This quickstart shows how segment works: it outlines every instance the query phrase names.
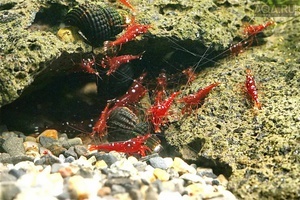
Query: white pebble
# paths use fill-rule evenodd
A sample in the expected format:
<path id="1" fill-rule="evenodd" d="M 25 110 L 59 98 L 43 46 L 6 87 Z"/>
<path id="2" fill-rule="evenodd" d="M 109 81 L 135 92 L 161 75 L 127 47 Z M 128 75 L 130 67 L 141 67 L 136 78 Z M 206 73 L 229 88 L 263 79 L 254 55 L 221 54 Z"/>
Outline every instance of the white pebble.
<path id="1" fill-rule="evenodd" d="M 182 200 L 183 198 L 179 192 L 163 191 L 159 194 L 158 200 L 164 200 L 168 199 L 177 200 Z"/>
<path id="2" fill-rule="evenodd" d="M 165 157 L 167 158 L 163 158 L 168 169 L 169 168 L 171 167 L 173 163 L 173 159 L 170 157 Z"/>
<path id="3" fill-rule="evenodd" d="M 188 173 L 184 174 L 181 176 L 179 177 L 185 180 L 190 181 L 196 183 L 201 183 L 205 185 L 205 180 L 201 177 L 195 174 L 191 174 Z"/>

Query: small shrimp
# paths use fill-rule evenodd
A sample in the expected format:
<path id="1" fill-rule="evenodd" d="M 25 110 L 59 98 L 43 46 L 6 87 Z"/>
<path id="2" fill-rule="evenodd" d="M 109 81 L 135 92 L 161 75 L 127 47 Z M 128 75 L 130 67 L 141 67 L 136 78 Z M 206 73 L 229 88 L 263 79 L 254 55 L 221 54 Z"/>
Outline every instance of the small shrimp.
<path id="1" fill-rule="evenodd" d="M 244 31 L 244 34 L 248 37 L 256 35 L 261 32 L 266 28 L 269 26 L 274 24 L 276 22 L 272 21 L 269 21 L 263 24 L 257 25 L 248 25 L 245 27 L 243 33 Z"/>
<path id="2" fill-rule="evenodd" d="M 142 157 L 146 156 L 146 151 L 151 152 L 151 149 L 147 146 L 145 144 L 147 140 L 151 137 L 151 134 L 147 134 L 143 136 L 138 136 L 129 140 L 125 141 L 114 142 L 106 144 L 94 145 L 89 145 L 88 149 L 91 151 L 94 150 L 114 151 L 125 153 L 129 155 L 132 155 L 136 153 L 141 155 Z"/>
<path id="3" fill-rule="evenodd" d="M 129 1 L 130 0 L 119 0 L 121 3 L 131 9 L 133 13 L 135 13 L 135 9 L 131 4 Z"/>
<path id="4" fill-rule="evenodd" d="M 182 111 L 183 115 L 186 111 L 189 111 L 190 112 L 194 106 L 197 106 L 208 94 L 212 89 L 220 84 L 220 82 L 216 82 L 204 88 L 199 89 L 196 93 L 185 96 L 178 100 L 178 102 L 185 103 L 185 106 Z"/>
<path id="5" fill-rule="evenodd" d="M 254 108 L 259 109 L 260 111 L 261 107 L 261 103 L 259 102 L 257 89 L 255 80 L 253 75 L 252 74 L 251 70 L 248 67 L 246 70 L 246 78 L 245 85 L 246 91 L 249 96 L 254 102 Z"/>
<path id="6" fill-rule="evenodd" d="M 98 121 L 96 123 L 93 128 L 93 130 L 91 134 L 93 137 L 96 133 L 101 137 L 102 137 L 106 135 L 106 130 L 107 126 L 106 123 L 109 118 L 110 114 L 115 108 L 124 106 L 130 103 L 137 103 L 144 96 L 146 92 L 146 88 L 141 84 L 142 81 L 146 75 L 146 72 L 139 77 L 139 78 L 135 80 L 127 92 L 122 96 L 114 101 L 114 105 L 112 107 L 111 104 L 112 102 L 107 103 L 107 104 L 103 111 L 102 111 Z"/>
<path id="7" fill-rule="evenodd" d="M 239 54 L 244 52 L 244 49 L 251 45 L 252 41 L 252 39 L 244 41 L 242 41 L 235 44 L 231 44 L 229 48 L 230 51 L 233 56 L 238 56 Z"/>
<path id="8" fill-rule="evenodd" d="M 106 74 L 107 75 L 109 76 L 110 75 L 118 69 L 121 65 L 125 63 L 129 63 L 131 60 L 140 59 L 142 58 L 142 54 L 144 53 L 142 53 L 138 55 L 125 55 L 114 57 L 110 57 L 106 56 L 105 59 L 104 57 L 101 63 L 102 67 L 105 68 L 109 67 L 109 69 Z"/>
<path id="9" fill-rule="evenodd" d="M 155 133 L 161 132 L 160 127 L 160 126 L 165 124 L 166 122 L 166 117 L 170 108 L 172 103 L 176 97 L 181 93 L 179 92 L 173 92 L 172 95 L 163 101 L 159 102 L 156 104 L 155 104 L 148 109 L 148 113 L 150 120 L 153 124 Z"/>
<path id="10" fill-rule="evenodd" d="M 98 75 L 96 76 L 100 77 L 99 74 L 93 67 L 95 65 L 96 61 L 95 62 L 95 58 L 93 55 L 93 59 L 87 58 L 89 59 L 82 59 L 81 64 L 80 63 L 81 68 L 83 71 L 88 73 Z"/>
<path id="11" fill-rule="evenodd" d="M 196 79 L 196 75 L 195 72 L 192 67 L 190 67 L 182 71 L 183 74 L 187 76 L 187 84 L 189 85 Z"/>
<path id="12" fill-rule="evenodd" d="M 159 104 L 162 100 L 163 102 L 163 97 L 166 96 L 167 79 L 166 73 L 165 72 L 161 72 L 163 73 L 160 73 L 157 79 L 157 85 L 158 85 L 155 92 L 155 99 L 154 104 Z"/>
<path id="13" fill-rule="evenodd" d="M 130 104 L 138 103 L 142 97 L 146 94 L 147 89 L 142 85 L 142 82 L 144 78 L 146 75 L 146 73 L 144 73 L 137 79 L 133 80 L 133 82 L 129 89 L 128 90 L 124 95 L 117 99 L 116 98 L 114 106 L 112 109 L 116 108 L 117 107 L 122 107 L 127 105 Z"/>
<path id="14" fill-rule="evenodd" d="M 229 48 L 229 49 L 233 56 L 238 56 L 239 54 L 244 52 L 244 48 L 251 46 L 257 34 L 261 32 L 266 28 L 269 26 L 274 24 L 274 21 L 269 21 L 264 24 L 258 25 L 248 25 L 244 28 L 243 32 L 246 38 L 244 41 L 239 42 L 235 44 L 231 44 Z"/>
<path id="15" fill-rule="evenodd" d="M 134 23 L 132 23 L 126 28 L 126 32 L 114 41 L 105 41 L 104 44 L 104 49 L 105 51 L 111 47 L 121 45 L 136 38 L 138 36 L 142 34 L 146 33 L 151 26 L 149 25 L 145 25 Z"/>
<path id="16" fill-rule="evenodd" d="M 158 87 L 160 87 L 160 90 L 165 90 L 167 86 L 167 77 L 165 72 L 161 72 L 163 73 L 160 73 L 157 79 Z"/>
<path id="17" fill-rule="evenodd" d="M 261 32 L 266 28 L 269 26 L 274 24 L 274 21 L 269 21 L 264 24 L 258 25 L 249 25 L 244 28 L 244 32 L 245 36 L 249 39 L 247 40 L 248 46 L 251 46 L 254 40 L 255 37 L 256 39 L 256 35 Z"/>
<path id="18" fill-rule="evenodd" d="M 107 103 L 106 107 L 104 109 L 101 113 L 99 119 L 94 126 L 92 130 L 91 136 L 92 135 L 93 137 L 96 133 L 98 134 L 100 138 L 106 135 L 107 124 L 106 126 L 106 124 L 110 114 L 112 110 L 111 108 L 110 110 L 110 103 Z"/>

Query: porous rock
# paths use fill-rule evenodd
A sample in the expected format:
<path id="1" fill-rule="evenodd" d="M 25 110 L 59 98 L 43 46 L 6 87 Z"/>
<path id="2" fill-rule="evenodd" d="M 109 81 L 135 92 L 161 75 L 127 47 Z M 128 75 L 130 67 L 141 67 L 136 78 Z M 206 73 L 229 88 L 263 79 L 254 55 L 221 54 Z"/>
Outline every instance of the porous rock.
<path id="1" fill-rule="evenodd" d="M 54 76 L 70 68 L 70 59 L 79 61 L 77 52 L 78 48 L 85 52 L 91 51 L 91 47 L 81 42 L 77 42 L 76 44 L 60 41 L 56 35 L 56 31 L 64 16 L 74 3 L 74 1 L 61 1 L 54 5 L 52 1 L 37 2 L 30 0 L 19 2 L 8 0 L 2 3 L 2 6 L 8 14 L 3 13 L 0 19 L 1 24 L 0 28 L 3 43 L 0 45 L 2 61 L 0 65 L 2 69 L 0 75 L 1 85 L 0 106 L 7 104 L 19 97 L 38 75 L 39 80 L 43 80 L 43 84 L 46 84 L 50 77 Z M 242 6 L 247 7 L 250 5 L 244 4 L 239 4 L 224 11 L 222 5 L 219 10 L 213 1 L 196 2 L 192 1 L 180 1 L 176 2 L 168 1 L 155 1 L 153 4 L 146 1 L 142 1 L 135 5 L 138 11 L 137 20 L 147 22 L 156 27 L 150 31 L 158 40 L 151 41 L 152 46 L 157 50 L 156 46 L 167 47 L 170 42 L 167 38 L 172 37 L 180 38 L 183 41 L 192 40 L 207 47 L 213 44 L 215 49 L 223 49 L 229 45 L 233 38 L 232 33 L 236 31 L 241 22 L 237 21 L 231 26 L 225 28 L 222 23 L 228 23 L 234 16 L 238 17 L 246 16 L 245 9 L 241 9 Z M 56 12 L 56 17 L 52 22 L 42 13 L 51 10 Z M 162 56 L 172 50 L 162 48 L 160 52 L 152 52 Z M 112 7 L 117 7 L 117 3 L 108 3 L 105 4 Z M 97 2 L 96 4 L 103 4 L 103 2 Z M 36 24 L 37 21 L 42 24 Z M 136 48 L 141 47 L 138 44 Z M 237 16 L 238 11 L 241 13 Z M 142 48 L 139 52 L 144 51 Z"/>

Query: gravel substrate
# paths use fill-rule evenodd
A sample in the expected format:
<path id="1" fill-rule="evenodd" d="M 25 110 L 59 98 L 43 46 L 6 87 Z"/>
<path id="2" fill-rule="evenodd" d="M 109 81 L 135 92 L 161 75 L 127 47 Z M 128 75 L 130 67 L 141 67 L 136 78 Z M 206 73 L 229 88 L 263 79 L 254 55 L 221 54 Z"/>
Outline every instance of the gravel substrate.
<path id="1" fill-rule="evenodd" d="M 211 199 L 237 199 L 230 191 L 226 190 L 227 182 L 226 178 L 222 175 L 216 176 L 211 169 L 198 167 L 193 164 L 190 165 L 178 157 L 173 158 L 169 157 L 162 158 L 157 154 L 150 155 L 139 160 L 135 157 L 113 152 L 106 153 L 102 152 L 89 152 L 82 143 L 80 138 L 76 138 L 70 139 L 64 134 L 59 135 L 55 130 L 49 130 L 36 137 L 25 136 L 19 133 L 11 132 L 4 132 L 1 134 L 0 175 L 1 188 L 0 186 L 1 199 L 5 200 L 14 199 L 22 200 L 27 199 L 107 199 Z"/>

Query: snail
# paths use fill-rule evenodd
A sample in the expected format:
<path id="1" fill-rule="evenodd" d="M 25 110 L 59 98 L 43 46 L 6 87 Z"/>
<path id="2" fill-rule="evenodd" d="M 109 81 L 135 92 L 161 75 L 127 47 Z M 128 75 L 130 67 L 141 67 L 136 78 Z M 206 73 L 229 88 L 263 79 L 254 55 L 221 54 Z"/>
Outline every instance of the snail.
<path id="1" fill-rule="evenodd" d="M 126 13 L 115 9 L 110 7 L 106 7 L 94 5 L 85 4 L 76 6 L 67 12 L 63 22 L 64 27 L 59 30 L 57 34 L 59 38 L 64 41 L 69 42 L 73 42 L 78 40 L 78 38 L 82 38 L 86 43 L 94 47 L 98 47 L 103 45 L 103 42 L 112 38 L 113 38 L 122 31 L 127 20 Z"/>

